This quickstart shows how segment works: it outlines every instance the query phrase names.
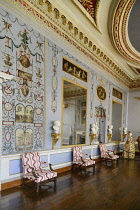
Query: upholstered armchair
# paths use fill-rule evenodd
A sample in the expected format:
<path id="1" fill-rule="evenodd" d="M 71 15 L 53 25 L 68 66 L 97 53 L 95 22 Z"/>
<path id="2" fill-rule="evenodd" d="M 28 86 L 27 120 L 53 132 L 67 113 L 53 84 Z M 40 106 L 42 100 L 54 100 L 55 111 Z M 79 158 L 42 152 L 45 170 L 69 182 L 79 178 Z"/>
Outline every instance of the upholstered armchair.
<path id="1" fill-rule="evenodd" d="M 104 160 L 105 160 L 106 164 L 108 160 L 109 161 L 118 160 L 119 156 L 114 153 L 114 151 L 110 150 L 108 150 L 105 144 L 99 144 L 99 147 L 101 155 L 101 159 Z"/>
<path id="2" fill-rule="evenodd" d="M 56 182 L 57 172 L 53 171 L 52 167 L 51 169 L 51 164 L 50 164 L 46 162 L 42 162 L 40 158 L 40 156 L 38 152 L 33 153 L 31 152 L 23 154 L 22 158 L 23 174 L 23 186 L 25 182 L 25 180 L 29 180 L 34 181 L 37 185 L 37 192 L 39 192 L 39 188 L 41 184 L 45 181 L 54 181 L 54 187 L 56 187 Z M 45 164 L 47 167 L 47 169 L 42 168 L 42 164 Z"/>
<path id="3" fill-rule="evenodd" d="M 91 157 L 90 155 L 83 153 L 82 148 L 82 146 L 75 146 L 77 147 L 73 147 L 73 158 L 72 171 L 73 169 L 73 168 L 78 166 L 79 169 L 85 168 L 84 169 L 86 173 L 86 168 L 89 166 L 93 166 L 94 169 L 95 167 L 95 162 Z M 89 158 L 87 158 L 83 156 L 87 156 Z"/>

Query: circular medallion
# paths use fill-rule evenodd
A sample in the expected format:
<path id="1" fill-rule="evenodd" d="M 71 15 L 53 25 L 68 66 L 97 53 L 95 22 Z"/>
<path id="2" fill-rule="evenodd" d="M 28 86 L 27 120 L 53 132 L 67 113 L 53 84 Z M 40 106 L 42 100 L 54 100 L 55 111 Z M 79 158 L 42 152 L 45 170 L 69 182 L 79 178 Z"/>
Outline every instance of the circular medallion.
<path id="1" fill-rule="evenodd" d="M 6 110 L 9 111 L 11 111 L 13 108 L 13 104 L 12 104 L 8 102 L 7 101 L 4 105 Z"/>
<path id="2" fill-rule="evenodd" d="M 13 92 L 13 88 L 12 90 L 11 86 L 6 85 L 8 86 L 4 87 L 5 93 L 8 94 L 14 93 Z"/>
<path id="3" fill-rule="evenodd" d="M 97 89 L 97 95 L 99 99 L 103 101 L 104 100 L 106 99 L 106 91 L 104 87 L 102 86 L 98 86 Z"/>
<path id="4" fill-rule="evenodd" d="M 21 55 L 19 59 L 21 64 L 23 67 L 28 68 L 30 66 L 30 62 L 29 58 L 25 55 Z"/>
<path id="5" fill-rule="evenodd" d="M 36 108 L 36 114 L 39 115 L 43 112 L 42 111 L 40 108 Z"/>

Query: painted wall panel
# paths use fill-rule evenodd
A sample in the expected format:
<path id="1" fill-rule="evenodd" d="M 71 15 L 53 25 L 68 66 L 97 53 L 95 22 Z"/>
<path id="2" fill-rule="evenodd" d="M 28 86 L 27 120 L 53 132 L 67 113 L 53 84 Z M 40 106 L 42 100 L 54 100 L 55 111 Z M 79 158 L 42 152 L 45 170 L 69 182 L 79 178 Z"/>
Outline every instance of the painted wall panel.
<path id="1" fill-rule="evenodd" d="M 90 155 L 91 155 L 91 149 L 83 149 L 83 153 Z M 85 155 L 85 157 L 86 157 L 86 156 Z"/>
<path id="2" fill-rule="evenodd" d="M 97 156 L 101 154 L 100 153 L 98 146 L 97 148 L 94 148 L 93 151 L 93 156 Z"/>
<path id="3" fill-rule="evenodd" d="M 44 112 L 44 45 L 44 37 L 39 32 L 35 31 L 32 27 L 5 10 L 0 6 L 0 19 L 1 23 L 0 29 L 1 33 L 0 38 L 0 47 L 1 45 L 0 56 L 1 61 L 0 64 L 0 68 L 2 72 L 13 75 L 14 79 L 10 81 L 3 83 L 3 90 L 2 101 L 3 105 L 2 120 L 2 127 L 3 131 L 2 136 L 2 154 L 20 153 L 21 152 L 35 150 L 39 150 L 43 149 L 44 137 L 43 138 Z M 7 23 L 11 26 L 6 29 Z"/>
<path id="4" fill-rule="evenodd" d="M 41 160 L 41 161 L 46 162 L 48 162 L 48 156 L 44 155 L 42 155 L 40 156 Z M 45 167 L 47 165 L 43 164 L 42 163 L 42 167 Z"/>
<path id="5" fill-rule="evenodd" d="M 69 153 L 65 153 L 61 154 L 50 155 L 50 163 L 53 165 L 64 163 L 72 161 L 72 154 L 70 151 Z"/>
<path id="6" fill-rule="evenodd" d="M 21 173 L 22 173 L 23 169 L 22 171 L 22 163 L 21 159 L 16 159 L 18 160 L 11 160 L 10 163 L 10 175 Z"/>

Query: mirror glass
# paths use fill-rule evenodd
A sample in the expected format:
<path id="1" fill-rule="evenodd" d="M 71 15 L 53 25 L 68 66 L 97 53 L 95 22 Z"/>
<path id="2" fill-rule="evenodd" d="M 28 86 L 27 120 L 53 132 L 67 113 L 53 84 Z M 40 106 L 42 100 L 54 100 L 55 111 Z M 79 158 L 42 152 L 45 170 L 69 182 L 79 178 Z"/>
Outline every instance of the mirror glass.
<path id="1" fill-rule="evenodd" d="M 97 107 L 95 107 L 95 116 L 97 124 L 99 129 L 97 135 L 98 138 L 97 138 L 93 141 L 96 142 L 96 140 L 100 143 L 105 143 L 105 136 L 106 120 L 106 111 L 102 105 L 101 105 Z"/>
<path id="2" fill-rule="evenodd" d="M 62 146 L 76 145 L 81 144 L 85 144 L 86 129 L 86 125 L 87 105 L 87 89 L 72 82 L 67 80 L 63 80 L 63 112 L 62 135 Z"/>
<path id="3" fill-rule="evenodd" d="M 112 101 L 112 118 L 113 132 L 112 141 L 119 141 L 121 140 L 120 129 L 122 126 L 122 104 L 115 101 Z"/>

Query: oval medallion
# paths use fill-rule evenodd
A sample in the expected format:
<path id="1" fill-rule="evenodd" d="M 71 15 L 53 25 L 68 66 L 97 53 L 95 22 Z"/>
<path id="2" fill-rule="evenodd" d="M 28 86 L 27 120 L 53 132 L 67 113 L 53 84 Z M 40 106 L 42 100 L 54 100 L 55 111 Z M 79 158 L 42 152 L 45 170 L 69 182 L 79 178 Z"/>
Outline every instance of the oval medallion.
<path id="1" fill-rule="evenodd" d="M 5 135 L 5 138 L 8 142 L 11 138 L 11 133 L 8 131 Z"/>
<path id="2" fill-rule="evenodd" d="M 4 106 L 6 107 L 4 108 L 8 111 L 11 111 L 13 107 L 13 104 L 12 104 L 8 102 L 6 102 Z"/>
<path id="3" fill-rule="evenodd" d="M 30 62 L 29 58 L 25 55 L 21 55 L 19 59 L 21 64 L 23 67 L 28 68 L 30 66 Z"/>
<path id="4" fill-rule="evenodd" d="M 42 110 L 39 108 L 36 109 L 36 114 L 39 115 L 42 113 Z"/>

